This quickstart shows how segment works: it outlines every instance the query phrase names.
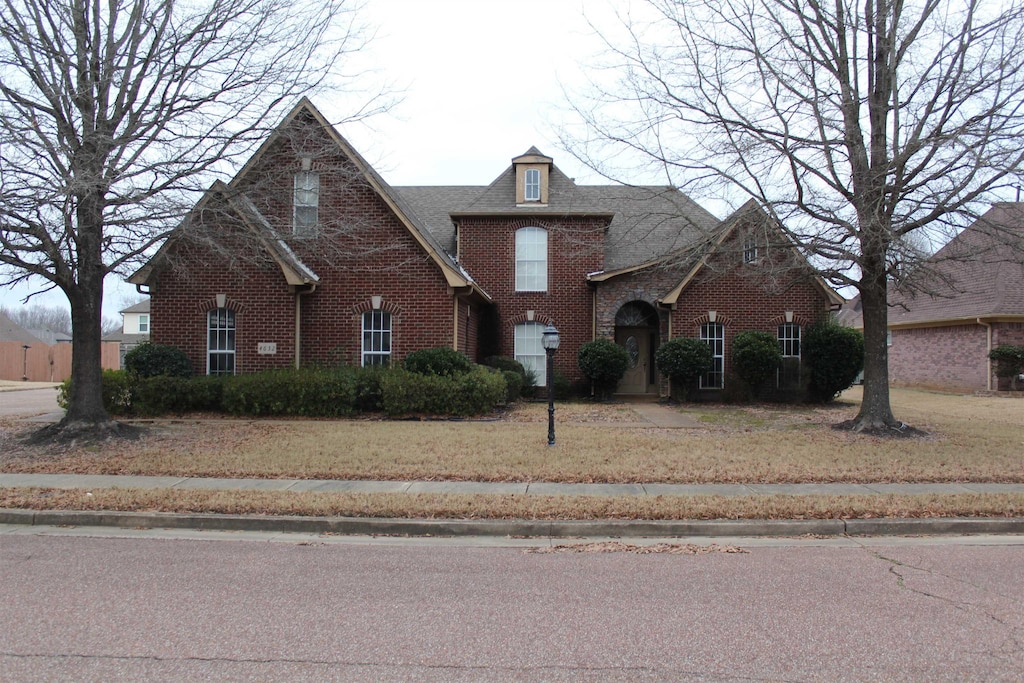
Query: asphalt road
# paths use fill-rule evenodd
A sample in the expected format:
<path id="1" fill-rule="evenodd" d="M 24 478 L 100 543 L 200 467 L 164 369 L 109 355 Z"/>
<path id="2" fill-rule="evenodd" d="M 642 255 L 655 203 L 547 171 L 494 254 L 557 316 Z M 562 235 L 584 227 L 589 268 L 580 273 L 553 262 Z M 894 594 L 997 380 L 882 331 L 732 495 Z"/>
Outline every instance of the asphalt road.
<path id="1" fill-rule="evenodd" d="M 48 388 L 0 391 L 0 416 L 30 416 L 54 413 L 61 411 L 57 403 L 57 391 L 53 388 Z"/>
<path id="2" fill-rule="evenodd" d="M 0 532 L 0 670 L 4 681 L 579 681 L 1019 681 L 1024 671 L 1024 545 L 981 545 L 886 541 L 870 545 L 751 547 L 746 554 L 664 555 L 574 553 L 530 554 L 519 548 L 454 547 L 440 543 L 280 542 L 45 536 Z"/>

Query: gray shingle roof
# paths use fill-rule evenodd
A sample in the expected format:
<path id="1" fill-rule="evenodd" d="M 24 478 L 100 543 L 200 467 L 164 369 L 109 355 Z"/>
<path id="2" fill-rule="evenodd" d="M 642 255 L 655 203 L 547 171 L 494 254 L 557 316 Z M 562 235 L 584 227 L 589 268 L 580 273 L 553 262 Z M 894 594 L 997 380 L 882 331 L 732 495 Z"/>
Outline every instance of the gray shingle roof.
<path id="1" fill-rule="evenodd" d="M 2 311 L 0 311 L 0 341 L 15 342 L 32 345 L 39 344 L 44 344 L 46 343 L 13 321 Z"/>
<path id="2" fill-rule="evenodd" d="M 486 215 L 491 216 L 571 216 L 604 215 L 611 219 L 605 243 L 605 270 L 613 270 L 638 265 L 709 237 L 720 221 L 682 193 L 670 187 L 610 185 L 578 185 L 552 164 L 549 176 L 548 204 L 542 205 L 516 206 L 515 171 L 512 165 L 488 186 L 434 186 L 394 187 L 437 240 L 452 254 L 456 250 L 452 216 Z"/>

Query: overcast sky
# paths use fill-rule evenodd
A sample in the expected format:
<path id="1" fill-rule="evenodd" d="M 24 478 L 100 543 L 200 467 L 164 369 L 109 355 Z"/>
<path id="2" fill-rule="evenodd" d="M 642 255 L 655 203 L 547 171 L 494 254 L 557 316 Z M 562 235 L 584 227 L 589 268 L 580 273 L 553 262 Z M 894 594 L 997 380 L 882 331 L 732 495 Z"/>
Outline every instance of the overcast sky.
<path id="1" fill-rule="evenodd" d="M 598 20 L 609 12 L 607 0 L 588 0 L 584 17 L 584 0 L 367 0 L 362 18 L 378 30 L 364 57 L 382 78 L 403 91 L 402 101 L 390 112 L 363 124 L 343 125 L 340 131 L 391 185 L 465 184 L 486 186 L 510 164 L 511 159 L 534 145 L 553 158 L 562 171 L 581 182 L 597 182 L 597 178 L 557 148 L 553 123 L 564 108 L 561 84 L 576 85 L 581 82 L 581 68 L 602 46 L 588 25 L 587 17 Z M 118 318 L 118 311 L 137 297 L 134 288 L 110 276 L 104 306 L 104 316 Z M 0 292 L 0 305 L 17 306 L 29 289 Z M 344 119 L 339 103 L 317 101 L 317 105 L 332 121 Z M 62 293 L 51 293 L 32 302 L 67 306 Z"/>

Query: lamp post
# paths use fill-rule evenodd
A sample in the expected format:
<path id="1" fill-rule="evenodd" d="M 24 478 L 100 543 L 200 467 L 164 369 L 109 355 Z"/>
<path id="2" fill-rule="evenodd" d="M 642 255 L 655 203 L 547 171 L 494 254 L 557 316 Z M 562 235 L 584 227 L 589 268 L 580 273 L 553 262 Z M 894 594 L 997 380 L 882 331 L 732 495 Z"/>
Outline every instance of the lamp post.
<path id="1" fill-rule="evenodd" d="M 24 344 L 22 348 L 23 348 L 23 374 L 22 381 L 28 381 L 27 368 L 27 352 L 30 347 L 28 344 Z"/>
<path id="2" fill-rule="evenodd" d="M 542 345 L 546 352 L 547 368 L 548 410 L 548 446 L 555 446 L 554 414 L 554 388 L 553 377 L 554 367 L 553 362 L 554 352 L 558 349 L 560 342 L 559 333 L 552 323 L 548 322 L 542 334 Z"/>

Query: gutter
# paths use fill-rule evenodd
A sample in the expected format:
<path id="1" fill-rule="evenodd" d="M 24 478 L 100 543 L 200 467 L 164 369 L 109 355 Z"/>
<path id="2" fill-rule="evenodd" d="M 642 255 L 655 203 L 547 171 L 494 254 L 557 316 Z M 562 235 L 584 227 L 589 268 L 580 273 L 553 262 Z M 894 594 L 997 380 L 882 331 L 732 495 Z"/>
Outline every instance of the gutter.
<path id="1" fill-rule="evenodd" d="M 301 366 L 301 296 L 315 292 L 317 287 L 317 283 L 310 283 L 301 288 L 296 288 L 295 295 L 294 343 L 294 367 L 298 370 Z"/>

